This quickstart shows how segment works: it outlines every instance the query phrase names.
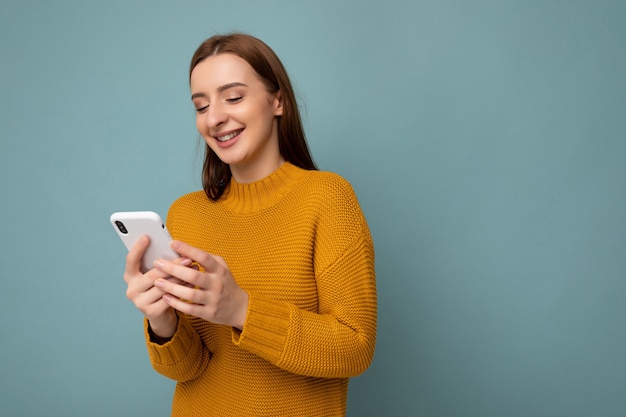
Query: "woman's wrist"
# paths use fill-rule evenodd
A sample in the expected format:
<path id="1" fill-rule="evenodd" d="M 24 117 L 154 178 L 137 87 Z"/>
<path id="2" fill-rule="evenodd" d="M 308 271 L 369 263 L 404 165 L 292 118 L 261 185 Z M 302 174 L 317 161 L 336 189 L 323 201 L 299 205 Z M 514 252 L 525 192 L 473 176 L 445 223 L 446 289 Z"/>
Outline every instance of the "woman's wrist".
<path id="1" fill-rule="evenodd" d="M 241 292 L 242 296 L 242 300 L 238 309 L 238 313 L 235 318 L 235 322 L 233 327 L 241 331 L 243 330 L 247 316 L 249 300 L 249 295 L 246 291 L 242 290 Z"/>
<path id="2" fill-rule="evenodd" d="M 168 318 L 164 319 L 163 321 L 159 320 L 152 320 L 148 319 L 148 328 L 151 339 L 153 341 L 156 343 L 162 344 L 172 339 L 176 331 L 178 324 L 178 316 L 175 311 L 172 310 Z"/>
<path id="3" fill-rule="evenodd" d="M 150 341 L 153 343 L 155 343 L 159 345 L 163 345 L 170 341 L 173 337 L 174 336 L 168 337 L 161 337 L 155 334 L 149 326 L 148 333 L 149 331 Z"/>

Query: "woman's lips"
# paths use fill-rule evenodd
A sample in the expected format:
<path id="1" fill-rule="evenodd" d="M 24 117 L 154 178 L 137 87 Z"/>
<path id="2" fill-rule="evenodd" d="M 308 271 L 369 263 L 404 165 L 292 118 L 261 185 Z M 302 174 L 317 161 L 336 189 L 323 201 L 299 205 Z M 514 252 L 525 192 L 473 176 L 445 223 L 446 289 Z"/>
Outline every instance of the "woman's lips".
<path id="1" fill-rule="evenodd" d="M 240 130 L 233 131 L 224 135 L 218 136 L 214 136 L 216 137 L 214 138 L 220 142 L 226 142 L 232 139 L 240 134 L 243 130 L 244 129 L 238 129 Z"/>

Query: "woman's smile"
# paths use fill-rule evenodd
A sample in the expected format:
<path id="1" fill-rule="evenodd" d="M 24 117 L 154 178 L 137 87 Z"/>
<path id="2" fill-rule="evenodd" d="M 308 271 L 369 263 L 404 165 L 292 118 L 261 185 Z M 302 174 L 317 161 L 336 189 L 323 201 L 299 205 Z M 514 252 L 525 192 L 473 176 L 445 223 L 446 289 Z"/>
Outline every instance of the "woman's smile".
<path id="1" fill-rule="evenodd" d="M 243 129 L 240 129 L 226 134 L 225 135 L 215 136 L 216 139 L 220 142 L 226 142 L 232 139 L 237 136 L 242 132 L 243 132 Z"/>

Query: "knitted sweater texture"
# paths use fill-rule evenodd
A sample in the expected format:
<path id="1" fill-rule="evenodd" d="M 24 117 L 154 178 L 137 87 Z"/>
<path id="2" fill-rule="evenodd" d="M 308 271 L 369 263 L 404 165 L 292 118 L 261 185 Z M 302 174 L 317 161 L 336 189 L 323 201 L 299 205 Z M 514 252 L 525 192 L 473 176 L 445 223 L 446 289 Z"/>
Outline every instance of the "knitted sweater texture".
<path id="1" fill-rule="evenodd" d="M 162 345 L 151 342 L 146 322 L 147 347 L 153 367 L 159 373 L 177 381 L 172 408 L 173 417 L 242 416 L 345 416 L 349 377 L 365 372 L 372 360 L 375 346 L 377 311 L 373 244 L 368 227 L 352 188 L 342 177 L 328 172 L 303 170 L 287 162 L 267 178 L 251 184 L 240 184 L 232 180 L 224 196 L 217 202 L 210 201 L 202 191 L 187 194 L 172 204 L 167 219 L 168 229 L 174 238 L 224 258 L 237 282 L 249 295 L 248 311 L 242 331 L 179 313 L 179 323 L 174 338 Z"/>

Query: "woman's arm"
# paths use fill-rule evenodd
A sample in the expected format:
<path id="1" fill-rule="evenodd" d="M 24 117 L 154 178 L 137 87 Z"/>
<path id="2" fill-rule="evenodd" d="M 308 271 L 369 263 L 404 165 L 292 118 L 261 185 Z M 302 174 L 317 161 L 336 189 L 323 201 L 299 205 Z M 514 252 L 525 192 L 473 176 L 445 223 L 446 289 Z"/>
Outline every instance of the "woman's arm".
<path id="1" fill-rule="evenodd" d="M 166 343 L 160 344 L 151 338 L 150 331 L 150 323 L 146 319 L 144 328 L 147 344 L 147 348 L 153 368 L 159 373 L 178 382 L 182 382 L 192 380 L 201 374 L 207 366 L 211 356 L 209 351 L 203 344 L 200 337 L 190 322 L 188 317 L 180 313 L 177 313 L 178 320 L 175 332 L 171 338 Z"/>
<path id="2" fill-rule="evenodd" d="M 322 202 L 315 229 L 314 255 L 313 260 L 317 291 L 318 311 L 314 312 L 299 308 L 291 303 L 279 301 L 263 294 L 251 293 L 246 321 L 242 332 L 233 331 L 233 341 L 241 347 L 262 357 L 279 367 L 294 373 L 310 376 L 334 378 L 355 376 L 365 371 L 371 363 L 374 354 L 377 322 L 377 301 L 373 242 L 366 222 L 351 185 L 341 179 L 328 184 L 320 194 L 328 197 L 327 201 Z"/>
<path id="3" fill-rule="evenodd" d="M 126 295 L 143 314 L 145 318 L 145 335 L 152 364 L 157 371 L 170 378 L 180 381 L 194 379 L 206 365 L 210 356 L 207 350 L 203 347 L 199 336 L 187 321 L 164 301 L 163 297 L 165 293 L 155 286 L 155 282 L 162 279 L 171 282 L 177 281 L 169 275 L 155 268 L 145 273 L 141 273 L 141 260 L 149 244 L 149 239 L 144 236 L 132 247 L 127 256 L 124 277 L 127 284 Z M 171 262 L 181 268 L 190 269 L 191 259 L 183 257 Z M 168 340 L 165 344 L 155 343 L 158 338 L 160 342 Z"/>
<path id="4" fill-rule="evenodd" d="M 376 338 L 377 310 L 373 250 L 369 233 L 365 233 L 354 245 L 318 276 L 319 314 L 297 308 L 294 304 L 280 302 L 260 295 L 251 294 L 247 318 L 243 332 L 233 331 L 233 341 L 241 347 L 266 359 L 277 366 L 294 373 L 315 377 L 335 378 L 356 376 L 368 368 L 373 358 Z"/>

